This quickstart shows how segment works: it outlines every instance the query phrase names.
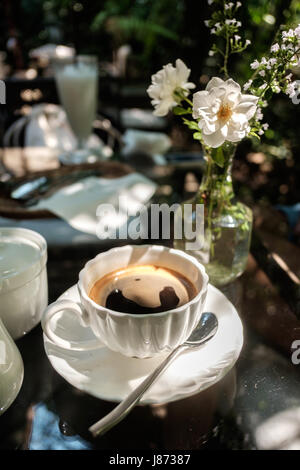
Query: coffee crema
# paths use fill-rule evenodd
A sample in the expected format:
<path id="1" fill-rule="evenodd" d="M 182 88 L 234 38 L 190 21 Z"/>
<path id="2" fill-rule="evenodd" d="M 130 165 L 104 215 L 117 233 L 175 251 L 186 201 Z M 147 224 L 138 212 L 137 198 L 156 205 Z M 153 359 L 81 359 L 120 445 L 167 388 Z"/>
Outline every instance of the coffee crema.
<path id="1" fill-rule="evenodd" d="M 171 269 L 154 265 L 139 265 L 135 266 L 129 266 L 122 269 L 115 270 L 96 281 L 90 290 L 89 297 L 99 305 L 118 312 L 134 314 L 149 314 L 167 311 L 185 304 L 194 298 L 197 294 L 197 290 L 193 283 L 180 273 Z"/>

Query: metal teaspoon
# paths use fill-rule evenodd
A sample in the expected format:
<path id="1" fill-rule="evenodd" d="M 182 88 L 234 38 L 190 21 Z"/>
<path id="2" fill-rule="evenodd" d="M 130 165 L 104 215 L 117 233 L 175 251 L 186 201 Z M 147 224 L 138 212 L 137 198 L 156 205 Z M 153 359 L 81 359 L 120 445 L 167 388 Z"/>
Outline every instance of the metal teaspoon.
<path id="1" fill-rule="evenodd" d="M 94 436 L 102 435 L 126 417 L 126 416 L 140 400 L 144 394 L 154 382 L 176 357 L 185 350 L 191 349 L 199 347 L 212 338 L 216 334 L 218 327 L 218 321 L 215 315 L 210 312 L 204 312 L 202 315 L 198 324 L 188 339 L 172 351 L 162 363 L 133 391 L 118 405 L 108 414 L 90 427 L 89 430 Z"/>

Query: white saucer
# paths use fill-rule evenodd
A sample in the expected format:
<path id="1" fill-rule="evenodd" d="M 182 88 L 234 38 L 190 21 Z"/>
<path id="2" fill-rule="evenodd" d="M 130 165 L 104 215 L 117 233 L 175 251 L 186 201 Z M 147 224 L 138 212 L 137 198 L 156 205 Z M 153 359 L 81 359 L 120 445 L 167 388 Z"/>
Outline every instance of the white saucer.
<path id="1" fill-rule="evenodd" d="M 180 399 L 203 390 L 221 380 L 234 365 L 240 353 L 243 343 L 243 331 L 241 321 L 236 310 L 229 300 L 216 288 L 209 284 L 205 311 L 213 311 L 217 316 L 219 324 L 218 330 L 214 338 L 197 350 L 188 351 L 181 354 L 152 386 L 144 396 L 140 403 L 153 403 L 160 404 Z M 72 385 L 100 399 L 117 402 L 126 397 L 168 354 L 161 355 L 155 358 L 141 359 L 129 358 L 110 350 L 105 346 L 100 344 L 98 349 L 85 352 L 68 350 L 57 346 L 44 336 L 44 342 L 46 353 L 54 369 Z M 93 338 L 94 334 L 90 328 L 81 326 L 76 317 L 69 312 L 63 310 L 56 323 L 56 330 L 62 338 L 69 340 L 80 340 Z M 73 286 L 60 297 L 79 301 L 77 287 Z"/>

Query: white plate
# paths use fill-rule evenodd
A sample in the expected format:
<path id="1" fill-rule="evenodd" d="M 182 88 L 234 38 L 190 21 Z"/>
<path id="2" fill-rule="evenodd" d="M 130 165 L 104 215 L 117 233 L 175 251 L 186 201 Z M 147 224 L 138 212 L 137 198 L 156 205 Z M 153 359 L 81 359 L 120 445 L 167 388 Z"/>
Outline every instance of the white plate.
<path id="1" fill-rule="evenodd" d="M 219 324 L 218 330 L 214 338 L 197 350 L 188 351 L 181 354 L 152 386 L 144 396 L 140 403 L 155 403 L 160 404 L 181 399 L 199 392 L 220 381 L 234 365 L 240 353 L 243 343 L 243 331 L 241 321 L 236 310 L 229 300 L 216 288 L 209 284 L 205 310 L 216 313 Z M 129 358 L 110 350 L 99 342 L 99 349 L 85 352 L 68 350 L 57 346 L 44 336 L 44 342 L 46 353 L 54 369 L 72 385 L 100 399 L 117 402 L 123 399 L 165 358 L 167 354 L 147 359 L 141 359 Z M 70 312 L 62 311 L 56 323 L 56 330 L 60 336 L 66 339 L 80 340 L 94 338 L 92 330 L 79 324 L 78 320 Z M 60 297 L 79 301 L 77 287 L 73 286 Z"/>

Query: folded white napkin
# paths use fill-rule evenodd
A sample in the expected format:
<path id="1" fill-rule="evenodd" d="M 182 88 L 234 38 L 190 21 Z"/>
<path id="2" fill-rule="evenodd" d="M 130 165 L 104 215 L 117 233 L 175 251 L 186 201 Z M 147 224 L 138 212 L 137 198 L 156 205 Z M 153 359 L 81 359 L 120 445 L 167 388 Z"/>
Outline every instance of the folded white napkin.
<path id="1" fill-rule="evenodd" d="M 132 129 L 127 129 L 122 138 L 124 145 L 122 149 L 122 154 L 125 158 L 129 158 L 134 153 L 139 151 L 149 155 L 152 157 L 153 161 L 156 165 L 162 165 L 166 164 L 166 160 L 163 154 L 167 152 L 171 146 L 171 139 L 165 133 L 159 132 L 147 131 Z"/>
<path id="2" fill-rule="evenodd" d="M 155 116 L 152 110 L 148 110 L 137 108 L 131 108 L 129 109 L 125 109 L 121 110 L 120 117 L 121 123 L 123 128 L 149 129 L 161 130 L 166 128 L 167 121 L 165 117 Z"/>
<path id="3" fill-rule="evenodd" d="M 171 139 L 165 134 L 160 132 L 144 131 L 132 129 L 127 129 L 122 138 L 124 144 L 123 153 L 126 154 L 135 151 L 139 150 L 152 155 L 157 154 L 163 154 L 167 152 L 171 146 Z"/>
<path id="4" fill-rule="evenodd" d="M 48 198 L 40 200 L 36 205 L 31 208 L 33 210 L 42 209 L 46 209 L 67 221 L 73 228 L 89 234 L 98 235 L 101 230 L 100 223 L 103 228 L 104 222 L 106 226 L 105 232 L 108 234 L 110 229 L 112 234 L 118 229 L 128 222 L 129 217 L 138 214 L 142 207 L 146 205 L 156 190 L 156 184 L 147 178 L 137 173 L 132 173 L 123 177 L 112 179 L 93 177 L 86 178 L 60 189 Z M 99 206 L 104 204 L 111 205 L 111 211 L 109 206 L 105 206 L 108 210 L 105 215 L 100 215 L 103 211 L 99 210 Z"/>

